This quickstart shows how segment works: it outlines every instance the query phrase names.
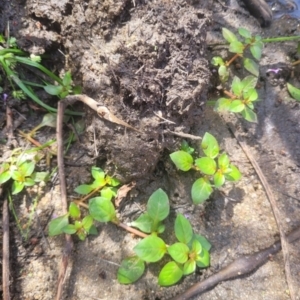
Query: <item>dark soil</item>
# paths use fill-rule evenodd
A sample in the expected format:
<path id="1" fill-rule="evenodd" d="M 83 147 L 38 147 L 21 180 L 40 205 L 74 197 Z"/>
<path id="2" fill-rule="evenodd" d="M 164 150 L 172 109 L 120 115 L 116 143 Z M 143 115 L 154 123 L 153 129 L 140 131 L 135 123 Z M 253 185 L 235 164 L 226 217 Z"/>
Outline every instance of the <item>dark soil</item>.
<path id="1" fill-rule="evenodd" d="M 110 224 L 98 226 L 99 236 L 89 238 L 86 242 L 76 242 L 64 290 L 64 299 L 170 299 L 191 285 L 217 271 L 239 256 L 270 246 L 278 237 L 278 230 L 266 195 L 249 161 L 228 129 L 226 122 L 232 123 L 238 134 L 244 138 L 266 176 L 276 196 L 287 232 L 300 224 L 299 183 L 300 157 L 299 120 L 299 104 L 290 98 L 285 88 L 286 80 L 299 86 L 297 77 L 292 77 L 290 60 L 298 58 L 296 42 L 266 45 L 260 67 L 260 102 L 256 107 L 259 120 L 258 124 L 250 124 L 233 116 L 219 116 L 206 106 L 207 98 L 217 96 L 215 70 L 208 64 L 213 55 L 230 55 L 225 48 L 215 48 L 221 41 L 221 26 L 235 31 L 242 26 L 257 34 L 268 36 L 299 34 L 299 21 L 286 17 L 272 22 L 271 28 L 262 30 L 257 20 L 235 2 L 225 3 L 220 1 L 188 0 L 161 1 L 129 0 L 118 1 L 42 0 L 12 1 L 4 0 L 0 10 L 0 32 L 4 32 L 9 20 L 11 36 L 16 36 L 19 47 L 31 53 L 46 55 L 43 60 L 44 65 L 61 74 L 70 69 L 75 83 L 83 86 L 83 92 L 108 108 L 116 116 L 142 132 L 137 132 L 101 119 L 86 106 L 78 105 L 74 109 L 84 112 L 85 131 L 71 147 L 66 162 L 66 179 L 70 200 L 75 197 L 74 188 L 80 184 L 91 182 L 90 170 L 95 164 L 125 183 L 136 181 L 136 186 L 122 203 L 119 212 L 123 222 L 129 222 L 141 214 L 150 195 L 158 188 L 163 188 L 170 197 L 171 219 L 167 227 L 171 227 L 176 213 L 183 213 L 189 217 L 195 231 L 206 236 L 213 245 L 210 268 L 187 277 L 174 287 L 161 288 L 156 284 L 159 266 L 151 265 L 141 280 L 130 286 L 119 285 L 116 279 L 116 271 L 123 258 L 131 254 L 138 240 Z M 43 188 L 35 187 L 13 199 L 21 224 L 27 224 L 31 211 L 35 210 L 27 241 L 23 240 L 11 217 L 11 287 L 12 299 L 54 299 L 61 253 L 64 240 L 62 236 L 51 238 L 47 237 L 47 225 L 51 216 L 61 214 L 59 182 L 54 179 Z M 182 139 L 168 131 L 202 136 L 207 131 L 216 136 L 223 148 L 243 173 L 243 179 L 235 185 L 229 185 L 220 192 L 216 192 L 203 206 L 191 205 L 190 188 L 195 179 L 194 174 L 178 172 L 169 159 L 169 153 L 177 149 Z M 288 299 L 282 256 L 280 254 L 257 271 L 243 278 L 223 283 L 196 299 L 233 299 L 276 300 Z M 20 128 L 27 132 L 40 122 L 45 112 L 36 111 L 29 101 L 16 102 L 10 100 L 9 104 L 15 110 L 14 119 L 18 116 L 16 110 L 27 117 Z M 298 242 L 290 247 L 292 271 L 295 287 L 299 292 L 300 259 Z M 43 143 L 55 136 L 55 129 L 41 129 L 35 138 Z M 279 66 L 287 72 L 271 79 L 268 70 Z M 0 105 L 0 127 L 5 125 L 5 107 L 3 101 Z M 0 153 L 6 158 L 13 145 L 0 145 Z M 32 147 L 16 134 L 16 146 Z M 45 102 L 55 107 L 55 100 L 41 93 Z M 241 78 L 247 74 L 236 65 L 235 71 Z M 198 151 L 200 142 L 189 141 Z M 56 158 L 52 159 L 52 167 L 57 166 Z"/>

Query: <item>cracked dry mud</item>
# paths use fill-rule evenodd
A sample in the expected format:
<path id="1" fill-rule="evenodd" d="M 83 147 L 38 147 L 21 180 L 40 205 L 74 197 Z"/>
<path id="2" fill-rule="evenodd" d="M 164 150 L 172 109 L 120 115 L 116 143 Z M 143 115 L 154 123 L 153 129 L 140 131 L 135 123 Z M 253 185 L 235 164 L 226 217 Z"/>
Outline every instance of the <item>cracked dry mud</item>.
<path id="1" fill-rule="evenodd" d="M 119 213 L 125 223 L 137 217 L 145 208 L 146 200 L 160 186 L 170 195 L 171 215 L 166 227 L 172 226 L 176 213 L 183 213 L 189 217 L 195 231 L 206 236 L 212 244 L 211 267 L 183 279 L 178 285 L 167 288 L 157 287 L 157 275 L 161 266 L 149 265 L 146 274 L 135 284 L 128 286 L 119 285 L 116 279 L 117 266 L 123 258 L 131 254 L 137 239 L 110 224 L 98 225 L 99 235 L 76 244 L 65 286 L 64 299 L 170 299 L 200 280 L 217 271 L 236 258 L 270 246 L 279 236 L 268 200 L 256 174 L 245 155 L 228 130 L 225 121 L 233 124 L 238 134 L 243 137 L 265 174 L 275 194 L 287 232 L 300 224 L 300 196 L 299 177 L 300 165 L 299 104 L 291 100 L 285 89 L 286 78 L 268 78 L 268 69 L 279 65 L 289 70 L 289 58 L 296 58 L 296 43 L 266 45 L 260 69 L 260 102 L 257 106 L 259 124 L 250 124 L 233 116 L 220 117 L 206 106 L 207 97 L 215 95 L 214 76 L 208 60 L 220 51 L 209 45 L 221 40 L 221 26 L 234 30 L 242 26 L 257 34 L 268 36 L 299 34 L 299 21 L 287 18 L 274 21 L 269 29 L 261 29 L 257 21 L 234 1 L 221 4 L 217 1 L 192 0 L 160 1 L 127 0 L 119 1 L 40 0 L 14 1 L 4 0 L 0 10 L 0 29 L 2 33 L 9 19 L 11 34 L 16 37 L 21 48 L 34 53 L 47 53 L 51 57 L 44 62 L 59 72 L 71 70 L 76 84 L 82 85 L 84 93 L 107 107 L 119 118 L 143 132 L 138 133 L 98 118 L 89 108 L 78 105 L 75 109 L 85 111 L 86 130 L 81 136 L 81 143 L 75 143 L 69 152 L 70 162 L 76 161 L 76 166 L 67 165 L 67 186 L 70 199 L 74 196 L 73 190 L 79 184 L 89 182 L 91 165 L 97 165 L 126 183 L 135 180 L 137 184 L 122 205 Z M 14 299 L 54 299 L 60 259 L 64 241 L 63 237 L 48 238 L 49 246 L 40 233 L 53 213 L 60 214 L 59 186 L 57 182 L 45 186 L 37 207 L 40 224 L 35 216 L 28 242 L 22 241 L 12 219 L 11 228 L 13 235 L 11 242 L 11 291 Z M 166 133 L 167 130 L 184 132 L 202 136 L 207 131 L 216 136 L 222 147 L 244 174 L 239 184 L 227 186 L 222 193 L 216 191 L 205 205 L 196 207 L 191 204 L 190 190 L 195 174 L 177 172 L 167 156 L 180 145 L 181 138 Z M 195 299 L 232 299 L 277 300 L 288 299 L 282 256 L 280 253 L 249 276 L 225 282 Z M 36 187 L 16 200 L 21 220 L 28 218 L 32 201 L 38 191 Z M 299 241 L 289 247 L 295 288 L 299 291 L 300 259 Z M 29 116 L 22 126 L 22 130 L 28 130 L 41 121 L 41 114 L 28 115 L 28 102 L 23 102 L 16 107 Z M 55 136 L 55 129 L 42 130 L 37 136 L 41 143 Z M 292 83 L 299 86 L 297 68 Z M 246 73 L 236 68 L 237 75 L 244 77 Z M 19 144 L 26 147 L 24 141 L 17 137 Z M 190 141 L 197 150 L 198 142 Z M 1 145 L 0 151 L 4 153 L 7 149 Z M 0 105 L 1 117 L 5 109 Z M 166 239 L 173 238 L 166 233 Z M 174 123 L 167 122 L 158 115 Z"/>

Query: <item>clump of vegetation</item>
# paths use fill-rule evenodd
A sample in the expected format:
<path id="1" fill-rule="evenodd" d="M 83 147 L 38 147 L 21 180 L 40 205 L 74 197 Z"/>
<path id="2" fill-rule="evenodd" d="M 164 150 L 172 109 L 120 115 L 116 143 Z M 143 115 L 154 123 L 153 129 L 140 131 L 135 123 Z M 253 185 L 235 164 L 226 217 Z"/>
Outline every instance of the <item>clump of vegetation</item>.
<path id="1" fill-rule="evenodd" d="M 88 195 L 83 200 L 72 202 L 70 204 L 68 213 L 52 220 L 49 225 L 49 236 L 55 236 L 63 233 L 72 234 L 76 234 L 82 241 L 86 238 L 88 234 L 97 234 L 97 230 L 94 224 L 95 221 L 105 223 L 110 222 L 130 231 L 132 227 L 138 228 L 141 232 L 140 236 L 145 236 L 133 249 L 136 255 L 123 260 L 118 271 L 118 281 L 123 284 L 128 284 L 137 281 L 143 274 L 145 270 L 145 263 L 156 262 L 160 261 L 166 253 L 172 260 L 165 265 L 158 276 L 158 283 L 162 286 L 167 286 L 175 284 L 184 276 L 193 273 L 197 267 L 204 268 L 209 266 L 210 259 L 209 250 L 211 246 L 207 240 L 202 236 L 195 234 L 189 221 L 182 215 L 177 216 L 174 229 L 177 242 L 169 246 L 163 239 L 157 236 L 165 231 L 165 225 L 161 222 L 168 217 L 170 209 L 168 197 L 166 193 L 160 188 L 152 194 L 147 204 L 147 211 L 128 225 L 122 224 L 117 216 L 116 210 L 111 200 L 116 196 L 116 186 L 120 184 L 116 179 L 112 178 L 104 173 L 100 168 L 94 167 L 92 169 L 93 183 L 88 185 L 81 185 L 75 189 L 78 193 Z M 84 205 L 83 201 L 96 192 L 100 192 L 102 196 L 90 198 L 88 205 Z M 83 206 L 87 208 L 90 213 L 83 217 L 79 206 Z"/>
<path id="2" fill-rule="evenodd" d="M 174 232 L 178 241 L 168 246 L 162 238 L 158 237 L 158 234 L 163 232 L 165 228 L 161 223 L 169 214 L 169 204 L 168 197 L 162 189 L 158 189 L 150 197 L 147 204 L 147 211 L 143 214 L 135 221 L 130 224 L 138 228 L 144 232 L 150 233 L 150 235 L 139 242 L 134 248 L 135 256 L 123 260 L 118 271 L 118 282 L 126 284 L 134 282 L 141 277 L 144 272 L 145 263 L 152 263 L 160 261 L 167 253 L 171 259 L 162 269 L 158 276 L 158 283 L 162 286 L 169 286 L 177 283 L 182 277 L 194 273 L 197 267 L 202 268 L 208 267 L 210 263 L 210 256 L 209 251 L 211 246 L 205 237 L 194 233 L 191 225 L 188 219 L 179 213 L 175 219 Z"/>
<path id="3" fill-rule="evenodd" d="M 194 204 L 200 204 L 207 200 L 213 192 L 213 188 L 219 188 L 224 185 L 226 181 L 237 181 L 241 178 L 241 174 L 237 167 L 230 163 L 229 156 L 225 153 L 220 153 L 219 145 L 214 136 L 206 132 L 201 143 L 201 148 L 205 156 L 194 159 L 191 153 L 191 149 L 184 144 L 182 150 L 174 152 L 169 156 L 178 169 L 185 172 L 190 170 L 194 170 L 201 173 L 201 177 L 194 182 L 191 191 L 191 196 Z"/>
<path id="4" fill-rule="evenodd" d="M 49 172 L 35 172 L 36 164 L 40 161 L 43 156 L 39 151 L 43 146 L 42 147 L 34 148 L 24 151 L 20 147 L 13 150 L 10 157 L 4 162 L 0 165 L 0 185 L 5 183 L 12 179 L 12 195 L 20 193 L 25 187 L 32 186 L 37 183 L 43 181 L 47 181 L 49 177 Z M 44 147 L 49 146 L 48 142 Z"/>
<path id="5" fill-rule="evenodd" d="M 0 66 L 9 82 L 12 92 L 13 97 L 20 100 L 24 99 L 28 97 L 41 106 L 50 112 L 56 112 L 56 109 L 45 104 L 36 94 L 33 88 L 42 88 L 47 92 L 52 95 L 58 96 L 61 99 L 72 93 L 77 94 L 81 91 L 80 86 L 73 87 L 72 82 L 71 73 L 67 71 L 62 80 L 52 72 L 40 64 L 41 58 L 40 56 L 30 55 L 22 50 L 18 49 L 15 38 L 11 37 L 12 38 L 5 39 L 3 35 L 0 35 Z M 51 81 L 55 83 L 55 85 L 40 79 L 43 83 L 30 82 L 25 79 L 21 78 L 21 74 L 18 73 L 17 68 L 17 64 L 30 68 L 34 68 L 43 73 Z M 82 115 L 82 113 L 69 111 L 66 113 L 73 115 Z M 4 88 L 0 86 L 0 93 Z"/>
<path id="6" fill-rule="evenodd" d="M 229 45 L 228 51 L 235 54 L 226 62 L 222 57 L 218 56 L 213 57 L 211 61 L 213 65 L 218 67 L 218 74 L 223 87 L 223 93 L 225 96 L 218 99 L 215 104 L 215 110 L 220 112 L 225 111 L 241 114 L 243 118 L 250 122 L 257 122 L 257 117 L 254 108 L 254 102 L 258 100 L 258 94 L 256 88 L 259 72 L 259 65 L 257 62 L 261 59 L 264 43 L 273 42 L 281 42 L 294 40 L 298 40 L 299 36 L 290 37 L 270 38 L 262 39 L 262 37 L 258 35 L 252 35 L 246 28 L 238 28 L 238 36 L 226 28 L 222 28 L 222 34 L 224 38 Z M 249 75 L 242 80 L 235 75 L 231 83 L 227 89 L 226 87 L 231 74 L 230 67 L 237 59 L 241 59 L 243 67 L 253 75 Z M 289 91 L 293 98 L 300 101 L 300 90 L 299 90 L 290 84 L 286 84 Z M 281 70 L 275 70 L 276 72 Z"/>

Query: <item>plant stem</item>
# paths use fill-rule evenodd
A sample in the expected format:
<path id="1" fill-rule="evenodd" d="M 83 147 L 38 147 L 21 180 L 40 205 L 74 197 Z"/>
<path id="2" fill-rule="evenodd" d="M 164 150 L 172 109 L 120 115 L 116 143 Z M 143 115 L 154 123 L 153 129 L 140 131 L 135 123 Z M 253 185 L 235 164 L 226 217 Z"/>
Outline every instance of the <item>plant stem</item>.
<path id="1" fill-rule="evenodd" d="M 120 223 L 116 222 L 112 222 L 116 225 L 126 230 L 131 233 L 133 233 L 133 234 L 143 238 L 147 237 L 148 235 L 142 232 L 127 225 L 123 223 L 119 222 Z"/>
<path id="2" fill-rule="evenodd" d="M 280 42 L 291 41 L 300 39 L 300 36 L 291 36 L 289 37 L 279 37 L 271 38 L 267 38 L 260 40 L 264 43 L 275 42 Z"/>
<path id="3" fill-rule="evenodd" d="M 228 62 L 227 61 L 225 65 L 228 67 L 231 63 L 239 57 L 242 55 L 238 53 L 236 53 Z"/>
<path id="4" fill-rule="evenodd" d="M 233 94 L 230 92 L 226 90 L 222 91 L 224 92 L 224 94 L 228 96 L 232 99 L 236 99 L 237 97 Z"/>
<path id="5" fill-rule="evenodd" d="M 95 189 L 91 192 L 81 199 L 76 201 L 76 203 L 74 200 L 75 203 L 79 205 L 83 204 L 84 200 L 85 201 L 97 192 L 105 186 L 103 185 L 101 185 Z"/>

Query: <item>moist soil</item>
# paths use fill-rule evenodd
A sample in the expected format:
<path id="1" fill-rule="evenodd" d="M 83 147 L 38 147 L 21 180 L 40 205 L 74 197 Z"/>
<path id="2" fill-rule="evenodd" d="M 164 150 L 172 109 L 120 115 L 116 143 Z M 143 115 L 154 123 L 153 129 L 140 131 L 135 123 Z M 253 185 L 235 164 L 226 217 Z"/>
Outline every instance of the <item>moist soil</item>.
<path id="1" fill-rule="evenodd" d="M 164 237 L 169 243 L 173 242 L 172 227 L 177 212 L 188 217 L 196 232 L 205 236 L 211 243 L 211 267 L 184 278 L 178 285 L 166 288 L 158 286 L 156 279 L 162 264 L 149 264 L 143 278 L 131 285 L 120 285 L 115 278 L 121 260 L 132 254 L 138 239 L 111 224 L 97 224 L 99 234 L 81 242 L 76 240 L 64 286 L 63 299 L 171 299 L 191 286 L 218 271 L 236 258 L 269 247 L 279 238 L 278 231 L 267 196 L 250 162 L 229 129 L 229 124 L 244 141 L 262 169 L 275 196 L 286 233 L 300 225 L 300 188 L 299 183 L 300 161 L 300 108 L 298 103 L 290 97 L 286 89 L 286 81 L 300 87 L 297 68 L 291 69 L 291 60 L 299 59 L 296 42 L 266 44 L 260 64 L 259 91 L 260 102 L 255 107 L 259 119 L 256 124 L 247 122 L 236 116 L 216 114 L 206 103 L 218 97 L 216 69 L 208 63 L 216 54 L 227 58 L 231 55 L 222 44 L 221 28 L 225 27 L 235 32 L 241 26 L 262 37 L 299 35 L 299 21 L 287 15 L 273 21 L 269 28 L 261 28 L 257 21 L 236 1 L 160 1 L 126 0 L 120 1 L 40 0 L 14 1 L 3 0 L 0 10 L 0 31 L 4 32 L 9 20 L 11 36 L 15 36 L 20 48 L 34 54 L 45 55 L 43 62 L 47 67 L 62 75 L 70 69 L 74 82 L 82 86 L 83 92 L 111 111 L 114 115 L 141 131 L 140 133 L 102 119 L 84 105 L 75 105 L 74 110 L 83 111 L 85 128 L 79 139 L 71 145 L 66 162 L 66 177 L 69 201 L 79 196 L 73 190 L 80 184 L 91 182 L 90 168 L 96 165 L 125 184 L 135 181 L 135 186 L 122 201 L 118 213 L 123 222 L 130 222 L 145 211 L 147 198 L 160 187 L 169 195 L 171 211 Z M 55 299 L 58 275 L 65 237 L 48 237 L 47 226 L 51 218 L 61 214 L 60 181 L 55 178 L 43 187 L 36 186 L 13 198 L 19 220 L 25 232 L 30 219 L 27 241 L 22 237 L 12 216 L 10 225 L 11 287 L 12 299 Z M 194 206 L 191 201 L 190 190 L 196 174 L 177 172 L 168 155 L 179 148 L 182 138 L 172 132 L 203 136 L 206 131 L 212 133 L 244 175 L 237 184 L 228 184 L 202 205 Z M 227 299 L 278 300 L 289 299 L 282 254 L 279 253 L 257 270 L 246 276 L 223 282 L 195 299 Z M 21 113 L 26 119 L 18 129 L 28 131 L 41 122 L 44 113 L 29 101 L 16 102 L 9 96 L 8 104 L 12 107 L 15 120 Z M 298 296 L 300 289 L 300 241 L 289 246 L 293 284 Z M 20 137 L 16 129 L 13 143 L 0 146 L 1 157 L 6 157 L 13 147 L 32 147 Z M 55 128 L 43 128 L 34 137 L 42 144 L 55 136 Z M 242 78 L 247 75 L 238 62 L 234 65 L 233 72 Z M 0 125 L 5 126 L 5 102 L 0 103 Z M 40 95 L 46 103 L 55 107 L 55 100 L 40 91 Z M 187 139 L 190 144 L 199 152 L 199 141 Z M 51 163 L 52 169 L 58 164 L 54 156 Z M 277 75 L 269 69 L 280 69 Z M 70 129 L 65 127 L 66 139 Z"/>

